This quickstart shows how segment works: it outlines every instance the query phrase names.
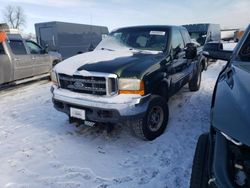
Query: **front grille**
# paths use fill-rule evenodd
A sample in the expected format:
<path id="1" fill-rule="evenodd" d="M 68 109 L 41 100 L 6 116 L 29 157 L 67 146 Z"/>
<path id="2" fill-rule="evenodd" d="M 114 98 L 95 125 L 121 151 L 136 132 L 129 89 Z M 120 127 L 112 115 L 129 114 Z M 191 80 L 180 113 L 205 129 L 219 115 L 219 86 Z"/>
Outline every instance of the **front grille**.
<path id="1" fill-rule="evenodd" d="M 59 74 L 59 78 L 60 86 L 61 88 L 70 90 L 74 92 L 90 94 L 97 95 L 111 95 L 116 93 L 117 91 L 117 87 L 116 78 L 112 77 L 103 77 L 91 76 L 87 76 L 75 75 L 71 76 L 63 74 Z"/>

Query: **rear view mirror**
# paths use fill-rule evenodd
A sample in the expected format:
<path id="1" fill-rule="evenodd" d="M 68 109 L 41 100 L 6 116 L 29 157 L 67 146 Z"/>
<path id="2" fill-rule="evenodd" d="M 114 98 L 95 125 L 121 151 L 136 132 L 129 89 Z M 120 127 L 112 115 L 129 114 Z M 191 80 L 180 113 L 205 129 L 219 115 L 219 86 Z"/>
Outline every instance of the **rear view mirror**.
<path id="1" fill-rule="evenodd" d="M 195 44 L 193 43 L 188 43 L 186 46 L 185 53 L 185 57 L 188 59 L 194 59 L 197 55 L 197 48 Z"/>
<path id="2" fill-rule="evenodd" d="M 0 43 L 4 42 L 7 38 L 7 36 L 5 32 L 0 32 Z"/>
<path id="3" fill-rule="evenodd" d="M 231 59 L 232 53 L 234 51 L 224 50 L 223 49 L 223 44 L 219 42 L 212 42 L 205 44 L 205 45 L 203 49 L 203 55 L 208 58 L 213 59 L 218 59 L 228 61 Z"/>

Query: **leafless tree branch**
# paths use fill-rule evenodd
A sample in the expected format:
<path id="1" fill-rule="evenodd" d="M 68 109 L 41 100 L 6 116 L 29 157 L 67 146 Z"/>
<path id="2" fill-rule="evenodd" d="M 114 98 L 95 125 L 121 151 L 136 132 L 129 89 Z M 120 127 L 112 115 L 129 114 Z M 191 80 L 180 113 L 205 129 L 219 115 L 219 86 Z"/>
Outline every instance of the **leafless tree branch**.
<path id="1" fill-rule="evenodd" d="M 4 20 L 9 26 L 10 27 L 15 29 L 19 29 L 21 27 L 25 25 L 26 21 L 26 17 L 23 10 L 20 6 L 14 6 L 8 5 L 5 9 L 5 11 L 3 13 Z"/>

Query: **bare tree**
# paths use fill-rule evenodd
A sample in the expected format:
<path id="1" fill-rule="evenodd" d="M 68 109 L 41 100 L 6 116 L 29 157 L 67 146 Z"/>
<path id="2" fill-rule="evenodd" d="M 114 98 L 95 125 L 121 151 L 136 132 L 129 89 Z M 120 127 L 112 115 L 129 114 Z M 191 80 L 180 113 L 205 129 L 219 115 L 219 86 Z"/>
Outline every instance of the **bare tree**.
<path id="1" fill-rule="evenodd" d="M 4 20 L 9 26 L 10 27 L 15 29 L 19 29 L 21 27 L 25 25 L 26 21 L 26 17 L 23 10 L 20 6 L 14 6 L 8 5 L 5 9 L 5 11 L 3 13 Z"/>

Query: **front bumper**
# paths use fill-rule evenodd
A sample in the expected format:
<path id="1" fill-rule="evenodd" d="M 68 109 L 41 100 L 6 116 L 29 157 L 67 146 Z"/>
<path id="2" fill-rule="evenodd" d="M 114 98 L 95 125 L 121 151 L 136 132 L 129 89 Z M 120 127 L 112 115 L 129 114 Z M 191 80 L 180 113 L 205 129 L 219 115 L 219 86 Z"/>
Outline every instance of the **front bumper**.
<path id="1" fill-rule="evenodd" d="M 230 179 L 228 170 L 228 152 L 227 141 L 226 139 L 220 132 L 216 131 L 214 141 L 211 141 L 212 135 L 210 135 L 210 139 L 209 158 L 209 178 L 211 182 L 210 183 L 210 187 L 215 188 L 234 188 L 233 184 Z"/>
<path id="2" fill-rule="evenodd" d="M 52 100 L 56 109 L 69 115 L 70 113 L 70 107 L 76 107 L 74 108 L 84 109 L 86 112 L 86 120 L 90 121 L 106 123 L 125 123 L 125 121 L 133 120 L 140 118 L 144 116 L 147 110 L 151 96 L 151 95 L 142 96 L 138 95 L 128 95 L 102 96 L 97 96 L 91 95 L 72 92 L 68 90 L 57 88 L 56 86 L 52 86 L 51 88 L 52 96 L 53 94 Z"/>

